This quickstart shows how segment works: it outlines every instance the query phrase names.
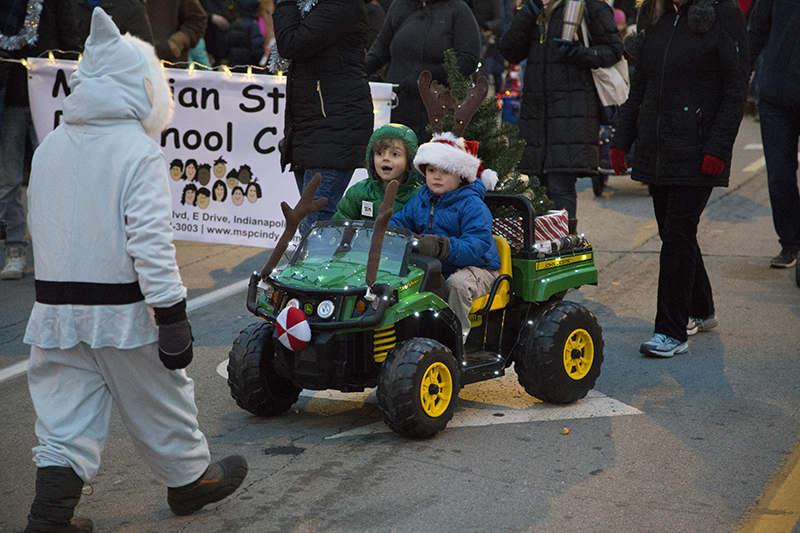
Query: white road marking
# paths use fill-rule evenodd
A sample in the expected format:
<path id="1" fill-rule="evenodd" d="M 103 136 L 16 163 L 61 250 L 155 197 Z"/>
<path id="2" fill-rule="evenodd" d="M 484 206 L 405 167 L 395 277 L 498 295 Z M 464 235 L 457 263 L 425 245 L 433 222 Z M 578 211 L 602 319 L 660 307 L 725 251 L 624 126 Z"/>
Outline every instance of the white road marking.
<path id="1" fill-rule="evenodd" d="M 0 370 L 0 382 L 13 378 L 17 376 L 26 372 L 28 365 L 28 361 L 27 359 L 11 366 Z"/>
<path id="2" fill-rule="evenodd" d="M 752 144 L 747 144 L 744 146 L 744 150 L 758 150 L 763 151 L 763 144 L 759 143 L 750 143 Z"/>
<path id="3" fill-rule="evenodd" d="M 755 173 L 755 172 L 759 171 L 766 166 L 765 158 L 763 156 L 743 168 L 743 172 L 749 174 Z"/>
<path id="4" fill-rule="evenodd" d="M 246 279 L 210 292 L 201 296 L 187 300 L 187 311 L 190 312 L 201 308 L 246 290 L 250 279 Z M 27 370 L 28 361 L 27 359 L 6 368 L 0 369 L 0 384 L 4 381 L 15 377 L 28 371 Z"/>
<path id="5" fill-rule="evenodd" d="M 639 410 L 594 390 L 590 391 L 584 399 L 569 405 L 546 404 L 528 395 L 518 383 L 513 369 L 509 369 L 506 375 L 496 379 L 470 385 L 460 391 L 458 408 L 453 418 L 448 424 L 448 428 L 505 424 L 643 414 Z M 377 404 L 375 389 L 369 389 L 362 392 L 345 393 L 334 390 L 315 391 L 303 390 L 300 395 L 309 399 L 305 408 L 318 414 L 323 410 L 317 409 L 311 402 L 339 401 L 352 403 L 354 410 L 365 404 Z M 377 434 L 391 431 L 382 420 L 324 438 L 330 439 Z M 227 359 L 217 366 L 217 373 L 227 379 Z"/>

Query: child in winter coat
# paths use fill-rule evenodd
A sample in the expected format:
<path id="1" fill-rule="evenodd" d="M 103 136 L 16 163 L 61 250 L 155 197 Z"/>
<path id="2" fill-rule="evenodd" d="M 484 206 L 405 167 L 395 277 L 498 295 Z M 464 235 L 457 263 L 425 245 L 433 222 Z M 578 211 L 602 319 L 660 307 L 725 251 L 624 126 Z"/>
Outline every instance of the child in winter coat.
<path id="1" fill-rule="evenodd" d="M 497 179 L 493 170 L 483 170 L 477 157 L 477 143 L 469 143 L 449 132 L 434 135 L 433 140 L 420 146 L 414 161 L 415 167 L 425 175 L 426 183 L 401 211 L 394 214 L 389 224 L 408 229 L 420 235 L 416 250 L 422 254 L 436 257 L 442 261 L 442 272 L 446 277 L 445 293 L 448 304 L 459 319 L 465 339 L 470 329 L 469 313 L 473 299 L 488 294 L 500 268 L 500 258 L 491 232 L 492 216 L 483 200 L 488 188 L 493 189 Z"/>
<path id="2" fill-rule="evenodd" d="M 69 82 L 71 93 L 64 101 L 62 123 L 39 145 L 32 163 L 28 215 L 36 259 L 36 298 L 24 339 L 31 347 L 28 384 L 36 415 L 36 492 L 25 531 L 93 531 L 90 519 L 72 517 L 84 484 L 96 477 L 107 436 L 112 403 L 116 405 L 135 447 L 159 483 L 167 486 L 167 504 L 176 515 L 188 515 L 233 493 L 246 476 L 247 464 L 242 456 L 231 456 L 211 464 L 207 440 L 198 427 L 193 383 L 184 370 L 193 357 L 191 328 L 186 313 L 186 289 L 181 281 L 172 240 L 169 179 L 163 154 L 151 136 L 162 131 L 171 119 L 174 106 L 167 80 L 153 47 L 128 34 L 122 36 L 110 17 L 99 7 L 95 9 L 82 60 Z"/>
<path id="3" fill-rule="evenodd" d="M 368 172 L 370 176 L 350 187 L 338 204 L 333 219 L 375 220 L 380 205 L 383 200 L 386 186 L 393 180 L 400 182 L 393 206 L 395 212 L 400 211 L 409 199 L 419 191 L 418 173 L 412 164 L 418 148 L 417 135 L 407 126 L 392 123 L 380 127 L 372 134 L 367 147 Z"/>

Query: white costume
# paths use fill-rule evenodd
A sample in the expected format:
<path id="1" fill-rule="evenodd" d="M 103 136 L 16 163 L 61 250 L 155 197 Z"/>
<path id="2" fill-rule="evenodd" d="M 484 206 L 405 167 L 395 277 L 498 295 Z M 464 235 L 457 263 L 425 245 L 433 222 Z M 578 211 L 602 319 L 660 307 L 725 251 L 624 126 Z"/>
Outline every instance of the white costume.
<path id="1" fill-rule="evenodd" d="M 64 100 L 62 124 L 46 137 L 35 153 L 28 192 L 29 220 L 36 261 L 36 299 L 24 340 L 32 346 L 28 377 L 31 395 L 37 412 L 36 432 L 40 444 L 34 449 L 36 466 L 70 466 L 85 482 L 95 478 L 108 429 L 111 404 L 114 400 L 139 452 L 161 483 L 174 488 L 196 480 L 209 465 L 208 445 L 197 425 L 193 383 L 183 370 L 168 371 L 158 359 L 158 330 L 147 307 L 166 308 L 184 301 L 186 294 L 177 266 L 170 225 L 171 207 L 167 168 L 158 144 L 147 135 L 159 132 L 170 122 L 173 107 L 169 86 L 152 47 L 129 35 L 122 36 L 104 12 L 86 43 L 83 59 L 70 81 L 71 94 Z"/>

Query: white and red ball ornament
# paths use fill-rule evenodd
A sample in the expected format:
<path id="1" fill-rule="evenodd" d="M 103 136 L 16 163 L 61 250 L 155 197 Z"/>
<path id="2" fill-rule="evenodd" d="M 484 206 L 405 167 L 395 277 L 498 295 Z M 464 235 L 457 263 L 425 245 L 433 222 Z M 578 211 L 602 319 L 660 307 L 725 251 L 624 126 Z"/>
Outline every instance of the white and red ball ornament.
<path id="1" fill-rule="evenodd" d="M 277 317 L 276 331 L 276 335 L 279 341 L 287 348 L 293 351 L 302 350 L 308 343 L 311 339 L 311 333 L 309 324 L 303 311 L 293 306 L 286 306 Z"/>

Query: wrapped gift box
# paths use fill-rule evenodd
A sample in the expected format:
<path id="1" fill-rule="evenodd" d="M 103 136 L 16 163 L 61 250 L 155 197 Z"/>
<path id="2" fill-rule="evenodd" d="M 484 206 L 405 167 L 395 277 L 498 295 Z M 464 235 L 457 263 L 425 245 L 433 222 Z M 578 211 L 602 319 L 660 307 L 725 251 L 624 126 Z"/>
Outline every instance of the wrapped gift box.
<path id="1" fill-rule="evenodd" d="M 568 225 L 568 217 L 566 209 L 559 211 L 551 211 L 546 215 L 536 217 L 535 222 L 535 237 L 537 242 L 550 241 L 562 238 L 568 236 L 569 232 Z"/>

